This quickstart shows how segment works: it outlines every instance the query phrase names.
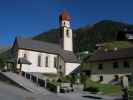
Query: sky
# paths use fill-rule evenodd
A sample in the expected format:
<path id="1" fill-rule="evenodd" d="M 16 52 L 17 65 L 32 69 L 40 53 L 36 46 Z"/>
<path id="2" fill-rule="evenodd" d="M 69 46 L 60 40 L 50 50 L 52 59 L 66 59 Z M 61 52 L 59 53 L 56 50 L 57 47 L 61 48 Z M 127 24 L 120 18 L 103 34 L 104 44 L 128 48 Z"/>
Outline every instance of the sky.
<path id="1" fill-rule="evenodd" d="M 87 25 L 91 25 L 99 21 L 104 20 L 108 20 L 121 21 L 127 23 L 133 24 L 133 8 L 132 3 L 133 5 L 133 0 L 0 0 L 0 46 L 4 46 L 11 45 L 13 42 L 16 36 L 28 37 L 32 37 L 48 30 L 59 27 L 58 17 L 60 13 L 64 10 L 66 10 L 70 13 L 72 25 L 72 28 L 76 28 Z"/>

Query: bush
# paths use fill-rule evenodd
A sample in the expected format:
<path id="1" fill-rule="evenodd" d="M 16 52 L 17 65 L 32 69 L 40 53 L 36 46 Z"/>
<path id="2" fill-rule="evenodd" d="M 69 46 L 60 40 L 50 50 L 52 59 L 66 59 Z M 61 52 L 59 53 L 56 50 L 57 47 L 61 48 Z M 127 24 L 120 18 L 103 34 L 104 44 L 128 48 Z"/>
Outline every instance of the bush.
<path id="1" fill-rule="evenodd" d="M 47 83 L 47 87 L 50 91 L 54 92 L 57 92 L 57 86 L 54 84 L 50 82 Z"/>
<path id="2" fill-rule="evenodd" d="M 5 64 L 5 63 L 4 59 L 0 58 L 0 68 L 4 68 Z"/>
<path id="3" fill-rule="evenodd" d="M 61 78 L 61 82 L 70 83 L 75 83 L 77 78 L 79 78 L 75 75 L 69 75 Z"/>
<path id="4" fill-rule="evenodd" d="M 90 92 L 95 93 L 99 92 L 99 89 L 96 87 L 87 87 L 89 88 L 85 88 L 84 91 L 86 91 Z"/>
<path id="5" fill-rule="evenodd" d="M 133 86 L 130 86 L 128 92 L 129 100 L 133 100 Z"/>
<path id="6" fill-rule="evenodd" d="M 122 94 L 121 87 L 122 86 L 116 85 L 107 84 L 103 84 L 96 82 L 92 81 L 89 79 L 87 79 L 84 86 L 84 90 L 90 87 L 94 87 L 98 88 L 99 92 L 101 92 L 103 94 L 112 96 L 113 95 L 121 95 Z"/>
<path id="7" fill-rule="evenodd" d="M 60 83 L 63 81 L 60 79 L 60 78 L 56 81 Z"/>

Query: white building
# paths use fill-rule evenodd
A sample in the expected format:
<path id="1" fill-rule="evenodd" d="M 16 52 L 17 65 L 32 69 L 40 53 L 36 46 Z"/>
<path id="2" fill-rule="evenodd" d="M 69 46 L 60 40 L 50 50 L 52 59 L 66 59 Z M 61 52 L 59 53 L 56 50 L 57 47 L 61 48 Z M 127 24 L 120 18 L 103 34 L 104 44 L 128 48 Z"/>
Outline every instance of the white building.
<path id="1" fill-rule="evenodd" d="M 12 47 L 12 54 L 16 61 L 15 62 L 16 69 L 19 71 L 28 72 L 36 72 L 50 74 L 56 74 L 61 73 L 64 75 L 68 75 L 80 65 L 76 57 L 73 52 L 73 41 L 72 30 L 70 27 L 70 18 L 69 14 L 65 11 L 60 15 L 59 19 L 60 21 L 60 27 L 62 31 L 61 30 L 60 37 L 60 45 L 44 42 L 35 40 L 22 38 L 18 37 L 16 38 L 14 43 Z"/>

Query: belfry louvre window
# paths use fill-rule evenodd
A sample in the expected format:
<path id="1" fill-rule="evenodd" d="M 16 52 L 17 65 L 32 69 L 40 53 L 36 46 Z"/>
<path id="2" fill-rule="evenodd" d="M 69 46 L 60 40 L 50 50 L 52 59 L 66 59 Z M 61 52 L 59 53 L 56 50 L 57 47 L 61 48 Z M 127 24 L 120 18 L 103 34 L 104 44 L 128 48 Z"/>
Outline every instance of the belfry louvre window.
<path id="1" fill-rule="evenodd" d="M 68 29 L 66 33 L 67 37 L 70 37 L 69 31 Z"/>

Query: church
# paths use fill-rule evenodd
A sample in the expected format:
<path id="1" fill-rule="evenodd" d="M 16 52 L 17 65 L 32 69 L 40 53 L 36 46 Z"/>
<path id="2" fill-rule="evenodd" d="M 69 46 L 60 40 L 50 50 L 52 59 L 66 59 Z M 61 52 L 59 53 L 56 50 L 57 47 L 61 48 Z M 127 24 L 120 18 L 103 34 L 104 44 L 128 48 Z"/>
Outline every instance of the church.
<path id="1" fill-rule="evenodd" d="M 70 26 L 70 17 L 67 11 L 65 11 L 61 13 L 59 17 L 60 30 L 61 30 L 59 34 L 60 38 L 60 45 L 52 43 L 44 42 L 27 38 L 17 37 L 15 40 L 11 49 L 11 53 L 14 60 L 15 59 L 14 63 L 15 69 L 16 70 L 19 72 L 25 72 L 29 73 L 32 72 L 48 74 L 57 74 L 59 73 L 63 75 L 68 75 L 72 73 L 80 64 L 73 51 L 73 37 L 72 30 Z"/>

